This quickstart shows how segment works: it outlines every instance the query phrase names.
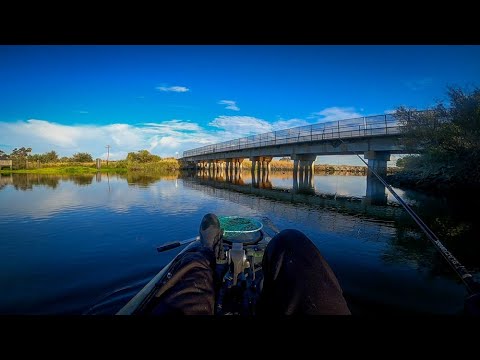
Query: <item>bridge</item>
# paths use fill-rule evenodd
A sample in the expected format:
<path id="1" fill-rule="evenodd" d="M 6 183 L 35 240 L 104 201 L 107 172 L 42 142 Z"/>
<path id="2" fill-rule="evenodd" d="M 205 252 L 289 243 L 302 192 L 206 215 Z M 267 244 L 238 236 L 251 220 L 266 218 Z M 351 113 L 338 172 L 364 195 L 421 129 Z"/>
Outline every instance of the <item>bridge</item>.
<path id="1" fill-rule="evenodd" d="M 313 164 L 317 156 L 326 155 L 342 155 L 363 154 L 368 161 L 369 168 L 373 169 L 381 175 L 385 175 L 390 155 L 406 153 L 405 149 L 400 142 L 401 128 L 403 126 L 393 114 L 380 115 L 320 123 L 260 134 L 223 142 L 185 151 L 181 160 L 186 163 L 201 169 L 207 169 L 215 173 L 221 169 L 227 172 L 236 172 L 242 170 L 242 163 L 246 158 L 252 161 L 252 174 L 256 171 L 266 172 L 270 171 L 270 163 L 274 157 L 290 157 L 294 162 L 294 177 L 299 173 L 313 173 Z"/>

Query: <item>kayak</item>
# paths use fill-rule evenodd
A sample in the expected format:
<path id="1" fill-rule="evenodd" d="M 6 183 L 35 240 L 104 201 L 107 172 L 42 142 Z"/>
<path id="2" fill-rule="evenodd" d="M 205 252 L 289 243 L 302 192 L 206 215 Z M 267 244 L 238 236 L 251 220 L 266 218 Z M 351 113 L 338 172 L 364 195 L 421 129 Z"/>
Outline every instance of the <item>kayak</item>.
<path id="1" fill-rule="evenodd" d="M 259 296 L 263 279 L 262 262 L 264 251 L 269 242 L 280 230 L 266 217 L 259 217 L 219 216 L 221 226 L 224 230 L 223 241 L 223 250 L 221 259 L 217 259 L 216 270 L 218 278 L 222 280 L 216 294 L 215 315 L 255 315 L 255 306 Z M 169 250 L 188 243 L 186 247 L 176 255 L 174 259 L 164 267 L 124 306 L 118 311 L 116 315 L 139 315 L 148 314 L 149 304 L 155 299 L 155 295 L 168 276 L 179 255 L 199 244 L 199 236 L 184 242 L 178 242 L 164 245 L 159 251 Z"/>

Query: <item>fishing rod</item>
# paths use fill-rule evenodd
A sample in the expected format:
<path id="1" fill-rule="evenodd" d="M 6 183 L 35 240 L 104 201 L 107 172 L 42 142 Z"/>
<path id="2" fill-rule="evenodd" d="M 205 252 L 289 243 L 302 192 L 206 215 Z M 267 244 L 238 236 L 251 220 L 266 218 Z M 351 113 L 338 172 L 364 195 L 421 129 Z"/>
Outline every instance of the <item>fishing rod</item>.
<path id="1" fill-rule="evenodd" d="M 407 212 L 424 232 L 429 239 L 451 267 L 460 278 L 466 287 L 470 295 L 480 293 L 480 285 L 475 281 L 473 277 L 468 271 L 446 248 L 434 233 L 413 210 L 393 189 L 373 168 L 369 167 L 367 162 L 361 157 L 360 157 L 356 151 L 350 150 L 352 152 L 357 156 L 378 179 L 390 192 L 399 202 Z M 346 145 L 346 144 L 343 140 L 339 138 L 342 143 Z"/>

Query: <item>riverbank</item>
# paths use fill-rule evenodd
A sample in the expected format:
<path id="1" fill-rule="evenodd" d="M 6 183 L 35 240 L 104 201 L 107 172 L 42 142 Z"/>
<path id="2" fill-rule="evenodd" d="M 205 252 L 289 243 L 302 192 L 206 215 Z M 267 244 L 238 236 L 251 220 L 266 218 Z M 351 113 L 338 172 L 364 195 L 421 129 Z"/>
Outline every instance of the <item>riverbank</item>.
<path id="1" fill-rule="evenodd" d="M 465 193 L 480 190 L 480 184 L 466 181 L 462 182 L 454 181 L 445 176 L 438 176 L 434 174 L 426 176 L 418 171 L 399 171 L 395 173 L 387 175 L 386 179 L 387 183 L 395 187 L 420 191 L 431 194 L 444 194 Z"/>
<path id="2" fill-rule="evenodd" d="M 75 174 L 94 174 L 98 172 L 105 173 L 125 173 L 129 172 L 162 173 L 174 173 L 178 171 L 180 167 L 178 161 L 174 159 L 161 159 L 163 160 L 142 163 L 130 162 L 124 160 L 107 162 L 102 161 L 100 168 L 97 167 L 95 162 L 77 163 L 64 163 L 60 162 L 56 163 L 30 163 L 27 168 L 10 170 L 9 168 L 4 168 L 0 170 L 0 174 Z"/>
<path id="3" fill-rule="evenodd" d="M 105 173 L 125 173 L 129 170 L 125 168 L 104 168 L 98 169 L 94 167 L 82 166 L 68 166 L 66 167 L 49 167 L 32 169 L 6 170 L 0 170 L 0 174 L 41 174 L 45 175 L 50 174 L 94 174 L 98 172 Z"/>
<path id="4" fill-rule="evenodd" d="M 122 173 L 133 172 L 173 174 L 181 170 L 181 163 L 175 159 L 161 159 L 163 160 L 143 163 L 137 162 L 129 162 L 124 160 L 118 161 L 109 161 L 108 167 L 103 160 L 100 169 L 97 169 L 96 163 L 61 163 L 33 164 L 27 169 L 18 169 L 14 170 L 6 169 L 0 170 L 0 174 L 20 173 L 35 174 L 94 174 L 98 172 L 107 173 Z M 367 166 L 338 165 L 319 164 L 314 166 L 314 173 L 317 174 L 362 176 L 367 174 Z M 293 172 L 293 161 L 273 160 L 270 165 L 271 172 Z M 252 162 L 246 159 L 242 165 L 243 170 L 247 171 L 251 170 Z M 387 170 L 387 174 L 396 174 L 400 168 L 390 167 Z"/>

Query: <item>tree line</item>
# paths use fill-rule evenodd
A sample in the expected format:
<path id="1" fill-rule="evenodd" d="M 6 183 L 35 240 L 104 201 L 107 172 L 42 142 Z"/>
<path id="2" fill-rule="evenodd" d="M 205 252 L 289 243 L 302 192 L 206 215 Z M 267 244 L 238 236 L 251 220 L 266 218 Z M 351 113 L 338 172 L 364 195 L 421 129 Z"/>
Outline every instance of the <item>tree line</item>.
<path id="1" fill-rule="evenodd" d="M 402 125 L 402 141 L 407 150 L 421 149 L 419 155 L 409 155 L 398 160 L 396 164 L 404 170 L 393 179 L 398 185 L 411 185 L 418 188 L 431 189 L 451 189 L 463 187 L 476 188 L 480 187 L 480 88 L 474 88 L 471 92 L 457 87 L 447 87 L 448 102 L 442 101 L 432 108 L 422 112 L 415 112 L 416 109 L 401 107 L 396 110 L 395 115 Z"/>
<path id="2" fill-rule="evenodd" d="M 24 169 L 28 167 L 28 163 L 53 164 L 58 163 L 92 163 L 94 160 L 91 154 L 84 152 L 79 152 L 74 154 L 70 157 L 65 156 L 61 157 L 54 150 L 40 154 L 31 154 L 33 148 L 27 147 L 23 147 L 19 148 L 16 148 L 9 154 L 0 149 L 0 160 L 12 160 L 14 169 Z M 136 152 L 129 152 L 125 160 L 121 160 L 117 162 L 125 162 L 128 164 L 144 164 L 161 162 L 165 160 L 171 161 L 176 160 L 172 157 L 163 158 L 157 155 L 152 154 L 147 150 L 140 150 Z"/>
<path id="3" fill-rule="evenodd" d="M 0 159 L 5 159 L 12 160 L 13 166 L 18 169 L 25 168 L 28 162 L 35 163 L 40 163 L 44 164 L 49 163 L 79 163 L 94 162 L 91 154 L 84 152 L 80 152 L 76 153 L 70 157 L 59 157 L 57 153 L 53 150 L 42 154 L 31 154 L 32 148 L 28 147 L 22 147 L 20 148 L 16 148 L 9 154 L 0 149 Z"/>

